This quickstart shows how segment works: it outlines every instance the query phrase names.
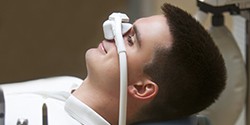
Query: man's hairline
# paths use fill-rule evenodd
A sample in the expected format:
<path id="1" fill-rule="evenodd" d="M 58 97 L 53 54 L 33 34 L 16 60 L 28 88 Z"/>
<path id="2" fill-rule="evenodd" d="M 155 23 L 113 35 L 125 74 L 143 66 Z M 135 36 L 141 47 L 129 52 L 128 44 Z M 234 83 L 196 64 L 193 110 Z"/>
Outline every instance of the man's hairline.
<path id="1" fill-rule="evenodd" d="M 149 62 L 147 62 L 143 67 L 143 71 L 145 68 L 145 67 L 153 63 L 156 55 L 157 54 L 157 50 L 168 50 L 169 53 L 172 49 L 174 45 L 174 40 L 175 42 L 174 36 L 171 30 L 170 29 L 170 25 L 167 17 L 163 12 L 162 14 L 164 17 L 166 21 L 165 22 L 168 27 L 168 28 L 170 39 L 169 41 L 167 39 L 163 41 L 166 43 L 165 46 L 158 44 L 153 47 L 153 52 L 152 57 L 151 57 Z M 168 43 L 166 42 L 170 42 L 170 44 L 166 44 Z M 147 74 L 144 72 L 146 75 L 150 75 L 148 74 Z"/>

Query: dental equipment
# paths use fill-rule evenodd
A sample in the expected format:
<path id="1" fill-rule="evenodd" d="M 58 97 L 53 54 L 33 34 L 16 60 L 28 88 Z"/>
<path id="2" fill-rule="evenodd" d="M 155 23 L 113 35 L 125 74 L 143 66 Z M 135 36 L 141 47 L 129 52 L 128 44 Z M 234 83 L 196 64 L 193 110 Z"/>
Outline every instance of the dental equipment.
<path id="1" fill-rule="evenodd" d="M 16 125 L 28 125 L 28 119 L 22 118 L 18 119 L 18 120 Z"/>
<path id="2" fill-rule="evenodd" d="M 104 22 L 103 27 L 104 35 L 105 39 L 110 40 L 114 39 L 117 47 L 117 51 L 119 55 L 120 73 L 120 91 L 119 110 L 119 125 L 126 125 L 127 99 L 127 66 L 126 49 L 124 43 L 123 37 L 122 35 L 126 33 L 132 26 L 131 24 L 122 22 L 129 22 L 129 19 L 127 15 L 122 13 L 112 13 L 107 21 Z"/>
<path id="3" fill-rule="evenodd" d="M 0 88 L 0 125 L 4 125 L 5 124 L 4 119 L 5 121 L 5 103 L 4 94 L 2 88 Z"/>
<path id="4" fill-rule="evenodd" d="M 227 70 L 228 77 L 226 87 L 219 100 L 207 109 L 200 114 L 208 115 L 213 125 L 214 124 L 220 124 L 235 125 L 236 120 L 238 120 L 245 116 L 247 120 L 241 120 L 248 122 L 245 124 L 250 125 L 250 118 L 249 120 L 250 110 L 249 106 L 250 102 L 249 98 L 250 92 L 250 82 L 247 75 L 249 75 L 250 70 L 249 67 L 249 41 L 249 37 L 250 4 L 250 0 L 197 0 L 197 6 L 200 8 L 195 16 L 199 22 L 203 23 L 208 15 L 207 13 L 212 13 L 212 26 L 209 30 L 210 35 L 214 40 L 221 52 L 224 58 Z M 242 54 L 239 49 L 237 44 L 241 41 L 236 41 L 229 30 L 224 24 L 224 19 L 223 12 L 228 12 L 232 15 L 240 15 L 248 20 L 248 24 L 243 23 L 239 26 L 245 26 L 237 29 L 246 29 L 245 33 L 240 34 L 247 36 L 246 38 L 242 37 L 241 38 L 244 47 L 246 45 L 246 51 L 243 51 L 243 56 L 246 52 L 246 62 L 244 62 L 244 58 L 242 58 Z M 221 120 L 221 116 L 229 118 L 228 120 Z M 244 112 L 244 106 L 246 109 L 246 115 Z M 242 15 L 248 12 L 247 16 Z M 223 106 L 227 102 L 227 107 Z M 239 30 L 236 31 L 239 32 Z M 243 50 L 245 49 L 241 48 Z"/>
<path id="5" fill-rule="evenodd" d="M 42 107 L 42 125 L 48 125 L 48 119 L 47 106 L 45 102 Z"/>

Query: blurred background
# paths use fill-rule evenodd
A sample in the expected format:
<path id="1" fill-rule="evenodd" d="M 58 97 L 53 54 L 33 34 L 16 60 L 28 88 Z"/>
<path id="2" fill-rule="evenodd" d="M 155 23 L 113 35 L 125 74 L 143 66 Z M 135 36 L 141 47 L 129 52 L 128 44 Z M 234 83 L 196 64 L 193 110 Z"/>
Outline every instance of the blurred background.
<path id="1" fill-rule="evenodd" d="M 93 0 L 89 1 L 79 0 L 70 1 L 66 0 L 40 0 L 36 1 L 32 0 L 13 0 L 9 1 L 1 0 L 0 3 L 0 83 L 14 82 L 53 76 L 63 75 L 78 76 L 76 77 L 84 78 L 86 74 L 84 56 L 85 52 L 88 48 L 97 46 L 97 43 L 103 39 L 102 30 L 102 24 L 109 14 L 110 14 L 114 11 L 119 11 L 126 12 L 128 8 L 128 3 L 124 0 L 120 1 L 112 0 Z"/>

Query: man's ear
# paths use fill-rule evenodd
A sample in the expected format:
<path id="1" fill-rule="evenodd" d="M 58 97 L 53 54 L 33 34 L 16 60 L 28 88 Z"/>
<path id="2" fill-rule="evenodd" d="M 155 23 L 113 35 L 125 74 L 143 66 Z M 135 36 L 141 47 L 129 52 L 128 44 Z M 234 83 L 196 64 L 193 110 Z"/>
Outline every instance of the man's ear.
<path id="1" fill-rule="evenodd" d="M 147 80 L 137 82 L 137 83 L 132 84 L 128 86 L 128 91 L 131 96 L 138 99 L 144 99 L 142 100 L 152 99 L 157 95 L 158 91 L 158 85 L 152 81 L 148 79 L 145 79 Z"/>

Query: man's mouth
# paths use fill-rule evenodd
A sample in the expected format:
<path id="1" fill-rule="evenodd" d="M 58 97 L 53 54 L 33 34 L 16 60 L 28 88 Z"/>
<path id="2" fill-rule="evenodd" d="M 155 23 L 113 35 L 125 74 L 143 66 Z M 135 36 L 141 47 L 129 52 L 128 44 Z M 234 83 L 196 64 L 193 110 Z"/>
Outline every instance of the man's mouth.
<path id="1" fill-rule="evenodd" d="M 106 55 L 107 53 L 107 51 L 104 46 L 103 42 L 102 41 L 99 45 L 99 47 Z"/>

